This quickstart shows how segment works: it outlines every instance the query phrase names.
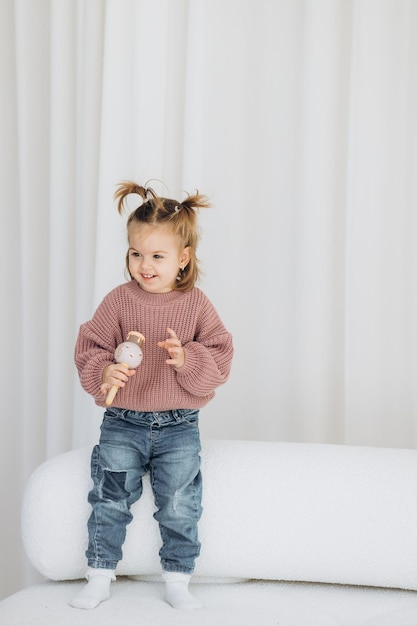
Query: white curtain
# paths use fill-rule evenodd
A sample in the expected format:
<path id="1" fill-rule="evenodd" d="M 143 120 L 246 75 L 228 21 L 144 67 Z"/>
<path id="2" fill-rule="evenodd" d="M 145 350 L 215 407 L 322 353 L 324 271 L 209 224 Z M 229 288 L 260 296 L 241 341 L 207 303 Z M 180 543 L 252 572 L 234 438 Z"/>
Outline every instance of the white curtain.
<path id="1" fill-rule="evenodd" d="M 101 412 L 79 387 L 73 363 L 73 346 L 80 323 L 88 319 L 106 292 L 124 280 L 125 219 L 118 216 L 112 197 L 116 183 L 125 178 L 162 180 L 154 184 L 160 193 L 180 198 L 197 188 L 212 198 L 213 208 L 203 212 L 200 256 L 206 273 L 201 284 L 234 336 L 235 356 L 232 377 L 201 415 L 203 437 L 298 441 L 413 448 L 416 444 L 417 304 L 417 2 L 405 0 L 0 0 L 0 30 L 1 324 L 3 358 L 0 362 L 2 401 L 0 449 L 1 477 L 0 598 L 34 580 L 20 541 L 19 520 L 23 487 L 34 468 L 52 455 L 97 441 Z"/>

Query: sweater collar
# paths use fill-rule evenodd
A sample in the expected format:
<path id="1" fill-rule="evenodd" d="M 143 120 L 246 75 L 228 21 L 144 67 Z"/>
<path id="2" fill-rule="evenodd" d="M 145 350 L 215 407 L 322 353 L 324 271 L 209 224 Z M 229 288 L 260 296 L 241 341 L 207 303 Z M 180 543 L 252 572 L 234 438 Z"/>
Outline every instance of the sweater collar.
<path id="1" fill-rule="evenodd" d="M 133 292 L 140 298 L 143 303 L 148 304 L 154 306 L 163 306 L 171 303 L 177 301 L 182 298 L 185 294 L 182 292 L 174 290 L 169 292 L 163 293 L 151 293 L 146 291 L 142 289 L 138 283 L 133 279 L 128 283 L 129 289 Z"/>

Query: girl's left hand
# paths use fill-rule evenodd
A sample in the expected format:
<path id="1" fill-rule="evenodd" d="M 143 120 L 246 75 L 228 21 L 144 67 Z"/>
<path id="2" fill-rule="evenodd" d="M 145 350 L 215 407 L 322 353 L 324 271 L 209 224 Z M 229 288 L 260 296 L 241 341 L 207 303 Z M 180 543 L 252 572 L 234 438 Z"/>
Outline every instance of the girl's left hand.
<path id="1" fill-rule="evenodd" d="M 166 349 L 170 356 L 170 358 L 166 360 L 166 363 L 173 366 L 177 369 L 181 368 L 184 364 L 185 360 L 185 353 L 180 341 L 177 336 L 174 330 L 167 328 L 167 331 L 169 336 L 166 340 L 156 343 L 160 347 Z"/>

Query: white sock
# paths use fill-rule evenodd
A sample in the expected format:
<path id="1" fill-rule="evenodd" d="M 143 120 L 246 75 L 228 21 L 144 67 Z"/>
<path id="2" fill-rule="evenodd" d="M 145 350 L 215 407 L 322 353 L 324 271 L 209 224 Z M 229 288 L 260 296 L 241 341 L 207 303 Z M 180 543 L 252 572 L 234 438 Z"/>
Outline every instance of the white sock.
<path id="1" fill-rule="evenodd" d="M 181 610 L 189 610 L 201 608 L 203 607 L 202 603 L 198 600 L 189 592 L 188 587 L 191 576 L 180 572 L 173 572 L 163 571 L 163 578 L 165 582 L 165 599 L 173 608 Z"/>
<path id="2" fill-rule="evenodd" d="M 110 596 L 110 585 L 112 580 L 115 580 L 114 570 L 112 570 L 101 568 L 89 568 L 86 575 L 88 582 L 78 594 L 74 597 L 70 603 L 71 606 L 75 608 L 86 609 L 92 609 L 97 607 L 102 601 L 107 600 Z"/>

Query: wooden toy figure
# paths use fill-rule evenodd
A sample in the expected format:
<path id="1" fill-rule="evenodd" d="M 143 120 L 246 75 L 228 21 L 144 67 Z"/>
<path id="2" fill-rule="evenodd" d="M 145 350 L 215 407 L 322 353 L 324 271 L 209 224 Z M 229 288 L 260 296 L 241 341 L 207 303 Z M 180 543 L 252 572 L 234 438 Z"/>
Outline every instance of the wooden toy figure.
<path id="1" fill-rule="evenodd" d="M 130 331 L 127 336 L 126 341 L 117 346 L 115 352 L 115 358 L 116 362 L 125 365 L 127 368 L 132 369 L 136 368 L 141 363 L 143 356 L 142 347 L 145 341 L 145 337 L 141 333 L 134 331 Z M 106 406 L 110 406 L 113 402 L 119 387 L 118 385 L 113 385 L 109 391 L 105 402 Z"/>

